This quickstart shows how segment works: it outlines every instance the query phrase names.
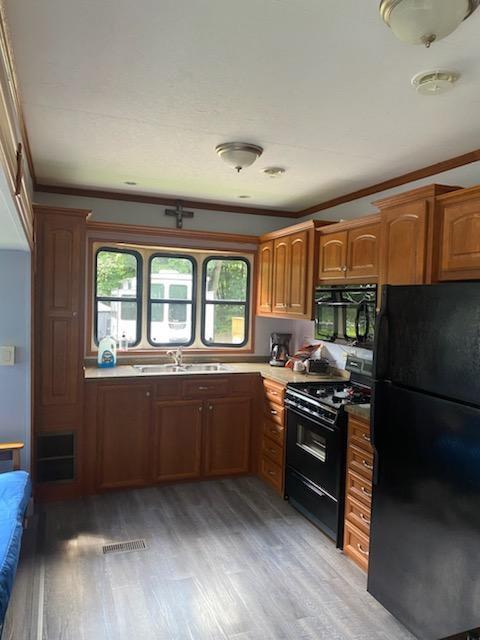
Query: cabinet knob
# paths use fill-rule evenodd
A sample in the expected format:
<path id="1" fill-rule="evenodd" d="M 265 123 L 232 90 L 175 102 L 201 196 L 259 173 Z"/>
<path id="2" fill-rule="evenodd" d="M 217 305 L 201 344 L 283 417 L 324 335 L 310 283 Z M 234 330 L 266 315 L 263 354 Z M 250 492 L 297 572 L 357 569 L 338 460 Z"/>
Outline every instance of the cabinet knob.
<path id="1" fill-rule="evenodd" d="M 208 390 L 208 386 L 198 386 L 198 390 L 201 391 L 203 391 Z"/>
<path id="2" fill-rule="evenodd" d="M 275 410 L 271 410 L 271 414 L 273 415 L 277 415 L 279 413 Z"/>
<path id="3" fill-rule="evenodd" d="M 342 271 L 345 272 L 347 271 L 347 267 L 345 264 L 342 268 Z"/>
<path id="4" fill-rule="evenodd" d="M 74 311 L 73 313 L 72 311 L 72 315 L 74 318 L 78 316 L 78 312 Z"/>
<path id="5" fill-rule="evenodd" d="M 363 513 L 360 513 L 360 518 L 368 525 L 372 524 L 371 523 L 370 519 L 366 517 Z"/>
<path id="6" fill-rule="evenodd" d="M 366 460 L 362 460 L 362 463 L 364 467 L 370 470 L 373 470 L 373 465 L 367 462 L 369 461 Z"/>
<path id="7" fill-rule="evenodd" d="M 363 548 L 361 544 L 358 543 L 357 546 L 358 551 L 363 555 L 368 557 L 369 553 L 368 551 Z"/>
<path id="8" fill-rule="evenodd" d="M 151 393 L 148 391 L 145 393 L 146 397 L 150 397 Z"/>
<path id="9" fill-rule="evenodd" d="M 199 406 L 198 409 L 199 412 L 202 412 L 203 411 L 203 407 L 201 406 Z"/>
<path id="10" fill-rule="evenodd" d="M 211 405 L 209 405 L 208 408 L 210 411 L 213 410 L 213 406 Z"/>

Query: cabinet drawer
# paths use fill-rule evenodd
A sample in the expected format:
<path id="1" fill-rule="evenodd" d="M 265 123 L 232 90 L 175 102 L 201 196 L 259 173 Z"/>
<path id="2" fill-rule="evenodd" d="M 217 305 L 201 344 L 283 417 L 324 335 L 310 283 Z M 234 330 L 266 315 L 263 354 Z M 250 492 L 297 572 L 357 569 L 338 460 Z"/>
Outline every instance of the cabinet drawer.
<path id="1" fill-rule="evenodd" d="M 264 480 L 265 480 L 269 483 L 280 493 L 282 492 L 283 480 L 283 472 L 282 467 L 278 465 L 273 462 L 268 458 L 262 457 L 261 463 L 260 474 Z"/>
<path id="2" fill-rule="evenodd" d="M 366 451 L 371 454 L 373 454 L 373 450 L 371 445 L 370 432 L 370 426 L 368 423 L 357 420 L 350 416 L 349 419 L 349 441 L 356 446 Z"/>
<path id="3" fill-rule="evenodd" d="M 264 436 L 262 442 L 262 452 L 263 456 L 268 458 L 272 461 L 281 466 L 283 466 L 283 456 L 284 450 L 282 446 L 273 440 L 268 437 Z"/>
<path id="4" fill-rule="evenodd" d="M 229 384 L 227 378 L 217 378 L 213 379 L 208 376 L 202 376 L 204 377 L 190 380 L 185 380 L 183 383 L 183 397 L 188 398 L 203 398 L 226 397 L 230 396 Z"/>
<path id="5" fill-rule="evenodd" d="M 285 426 L 285 410 L 283 406 L 279 405 L 266 401 L 264 406 L 265 410 L 266 417 L 273 422 L 274 422 L 280 426 Z"/>
<path id="6" fill-rule="evenodd" d="M 155 384 L 155 398 L 162 400 L 173 400 L 181 398 L 182 392 L 182 387 L 180 381 L 178 379 L 166 378 Z"/>
<path id="7" fill-rule="evenodd" d="M 347 472 L 347 494 L 359 500 L 370 508 L 371 507 L 372 487 L 372 483 L 349 469 Z"/>
<path id="8" fill-rule="evenodd" d="M 350 442 L 347 451 L 347 465 L 349 469 L 364 477 L 371 484 L 372 480 L 373 466 L 373 454 L 367 452 L 367 451 L 357 447 Z"/>
<path id="9" fill-rule="evenodd" d="M 263 422 L 263 435 L 275 441 L 275 442 L 283 447 L 284 442 L 285 430 L 283 426 L 271 421 L 266 417 Z"/>
<path id="10" fill-rule="evenodd" d="M 370 509 L 358 501 L 348 494 L 347 493 L 345 508 L 345 519 L 359 529 L 366 535 L 369 535 L 371 523 L 371 513 Z"/>
<path id="11" fill-rule="evenodd" d="M 344 542 L 344 553 L 350 557 L 357 565 L 365 571 L 368 571 L 369 547 L 369 537 L 348 522 L 345 523 Z"/>
<path id="12" fill-rule="evenodd" d="M 285 393 L 285 385 L 283 385 L 274 381 L 266 379 L 263 379 L 263 383 L 264 391 L 271 401 L 275 403 L 283 404 Z"/>

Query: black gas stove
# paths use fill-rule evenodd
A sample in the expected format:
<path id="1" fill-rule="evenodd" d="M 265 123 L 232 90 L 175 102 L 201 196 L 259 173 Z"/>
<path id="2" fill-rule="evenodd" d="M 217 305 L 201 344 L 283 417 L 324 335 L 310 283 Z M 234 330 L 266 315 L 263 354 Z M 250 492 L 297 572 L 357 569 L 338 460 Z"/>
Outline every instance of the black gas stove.
<path id="1" fill-rule="evenodd" d="M 287 409 L 286 496 L 294 507 L 315 523 L 341 547 L 343 527 L 347 416 L 345 412 L 346 404 L 370 404 L 372 361 L 348 356 L 346 367 L 352 376 L 348 382 L 318 382 L 292 383 L 287 385 L 285 404 Z"/>

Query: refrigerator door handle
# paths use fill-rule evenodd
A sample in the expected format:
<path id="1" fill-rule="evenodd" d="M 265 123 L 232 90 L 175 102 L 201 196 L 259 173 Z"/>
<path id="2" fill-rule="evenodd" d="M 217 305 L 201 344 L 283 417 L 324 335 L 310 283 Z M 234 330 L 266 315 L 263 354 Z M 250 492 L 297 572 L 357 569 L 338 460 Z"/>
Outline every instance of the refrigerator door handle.
<path id="1" fill-rule="evenodd" d="M 374 361 L 373 365 L 374 369 L 373 375 L 376 380 L 380 379 L 384 379 L 388 377 L 388 361 L 389 340 L 388 303 L 388 291 L 389 287 L 386 284 L 382 289 L 382 305 L 376 321 L 375 335 L 374 340 Z"/>
<path id="2" fill-rule="evenodd" d="M 373 479 L 373 486 L 378 484 L 381 462 L 379 458 L 378 434 L 382 429 L 382 423 L 385 424 L 388 419 L 388 399 L 390 384 L 389 382 L 376 381 L 373 389 L 372 406 L 371 431 L 370 436 L 371 444 L 374 452 Z M 383 430 L 386 429 L 384 425 Z"/>

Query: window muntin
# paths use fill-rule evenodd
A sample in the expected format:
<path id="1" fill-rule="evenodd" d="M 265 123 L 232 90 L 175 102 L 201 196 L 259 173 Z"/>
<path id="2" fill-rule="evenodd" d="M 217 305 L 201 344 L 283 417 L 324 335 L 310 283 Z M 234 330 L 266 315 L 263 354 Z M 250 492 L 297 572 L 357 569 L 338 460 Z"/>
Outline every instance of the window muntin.
<path id="1" fill-rule="evenodd" d="M 156 347 L 163 346 L 187 346 L 193 343 L 195 336 L 195 298 L 196 262 L 191 256 L 157 253 L 150 257 L 148 276 L 149 285 L 147 338 L 150 344 Z"/>
<path id="2" fill-rule="evenodd" d="M 213 256 L 206 259 L 203 266 L 202 327 L 202 341 L 205 346 L 241 347 L 247 343 L 248 339 L 249 317 L 249 295 L 250 267 L 249 263 L 245 258 L 237 257 L 223 257 Z"/>
<path id="3" fill-rule="evenodd" d="M 102 247 L 96 252 L 95 267 L 94 339 L 97 345 L 102 338 L 109 335 L 119 340 L 125 333 L 130 346 L 135 346 L 140 342 L 141 330 L 142 284 L 141 256 L 135 251 Z"/>

